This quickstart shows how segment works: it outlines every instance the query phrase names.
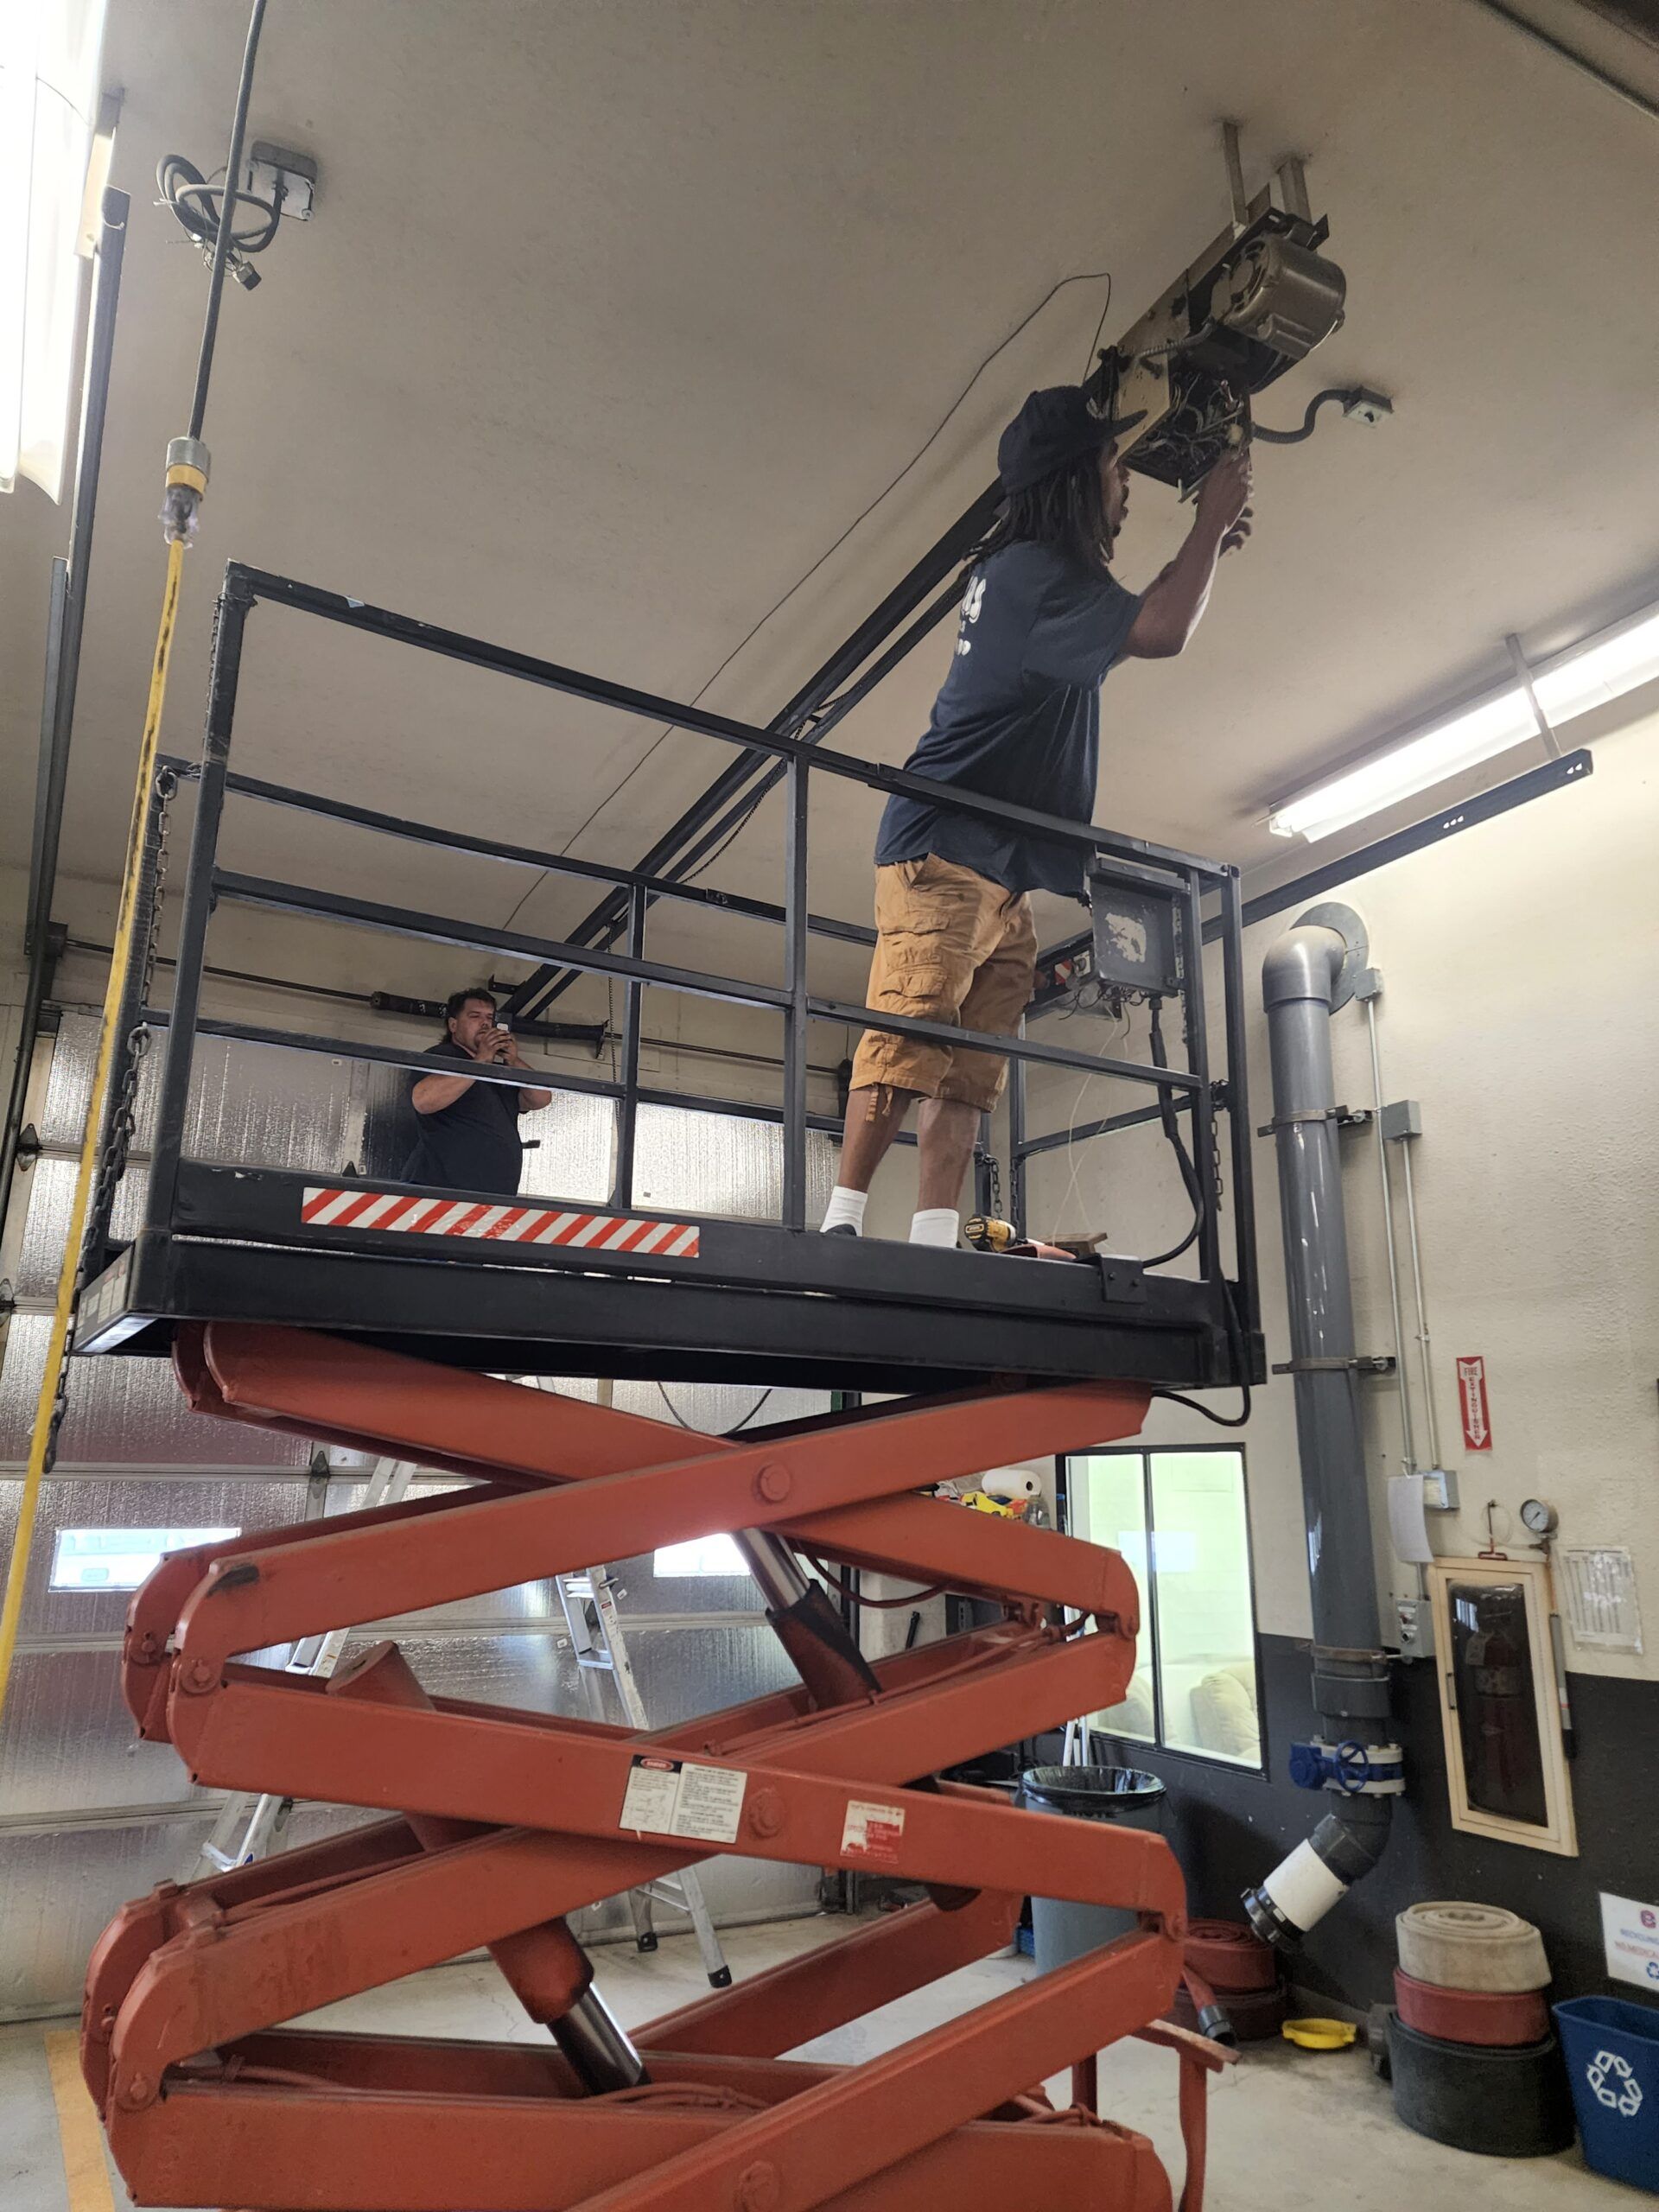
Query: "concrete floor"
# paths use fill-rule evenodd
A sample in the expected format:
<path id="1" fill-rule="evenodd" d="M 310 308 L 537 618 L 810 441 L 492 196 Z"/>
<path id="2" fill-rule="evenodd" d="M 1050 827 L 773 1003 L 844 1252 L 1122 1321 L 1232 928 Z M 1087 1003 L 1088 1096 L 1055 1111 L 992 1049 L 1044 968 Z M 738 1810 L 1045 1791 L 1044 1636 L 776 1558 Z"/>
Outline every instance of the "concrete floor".
<path id="1" fill-rule="evenodd" d="M 1417 2137 L 1394 2121 L 1386 2086 L 1374 2079 L 1363 2051 L 1314 2056 L 1277 2043 L 1255 2046 L 1211 2088 L 1210 2212 L 1610 2212 L 1641 2200 L 1585 2171 L 1577 2151 L 1546 2160 L 1491 2160 L 1447 2151 Z M 5 2212 L 105 2212 L 83 2186 L 73 2198 L 66 2177 L 42 2034 L 65 2023 L 0 2027 L 0 2204 Z M 418 1976 L 390 1990 L 367 1993 L 315 2016 L 317 2021 L 360 2029 L 498 2039 L 538 2037 L 488 1962 L 457 1964 Z M 984 1961 L 802 2049 L 801 2056 L 855 2063 L 1012 1987 L 1032 1972 L 1027 1961 L 1001 1958 Z M 1133 2041 L 1116 2047 L 1101 2061 L 1102 2109 L 1152 2138 L 1179 2193 L 1182 2155 L 1175 2112 L 1176 2062 L 1168 2055 Z M 672 1937 L 652 1957 L 640 1958 L 630 1945 L 601 1946 L 594 1953 L 600 1986 L 624 2024 L 632 2024 L 706 1991 L 691 1940 Z M 728 1931 L 724 1947 L 738 1979 L 844 1933 L 846 1922 L 831 1918 Z M 127 2212 L 131 2201 L 111 2173 L 114 2207 Z M 1058 2079 L 1050 2088 L 1064 2102 L 1066 2085 Z"/>

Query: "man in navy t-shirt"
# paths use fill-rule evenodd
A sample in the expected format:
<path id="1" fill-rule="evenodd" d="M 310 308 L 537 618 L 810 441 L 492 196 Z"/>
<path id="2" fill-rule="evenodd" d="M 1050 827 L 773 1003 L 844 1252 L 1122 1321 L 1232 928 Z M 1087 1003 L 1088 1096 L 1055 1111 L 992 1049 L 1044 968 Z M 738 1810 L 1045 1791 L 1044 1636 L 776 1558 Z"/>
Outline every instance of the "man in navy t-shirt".
<path id="1" fill-rule="evenodd" d="M 1050 814 L 1087 823 L 1093 812 L 1098 770 L 1099 685 L 1120 658 L 1169 658 L 1183 651 L 1205 609 L 1219 556 L 1249 537 L 1250 468 L 1247 448 L 1223 459 L 1199 488 L 1192 530 L 1179 553 L 1141 595 L 1127 591 L 1110 574 L 1109 561 L 1128 505 L 1128 477 L 1116 440 L 1141 419 L 1101 416 L 1078 387 L 1033 391 L 1001 439 L 997 459 L 1007 503 L 969 574 L 952 664 L 925 734 L 905 766 L 922 776 Z M 866 1001 L 874 1011 L 1011 1035 L 1031 997 L 1037 945 L 1028 894 L 1033 888 L 1081 896 L 1084 854 L 996 821 L 895 794 L 885 810 L 875 852 L 877 944 Z M 839 1178 L 822 1225 L 826 1234 L 861 1235 L 868 1185 L 915 1096 L 919 1096 L 919 1188 L 910 1241 L 955 1246 L 960 1230 L 957 1205 L 980 1116 L 1001 1096 L 1005 1058 L 868 1030 L 855 1057 Z"/>

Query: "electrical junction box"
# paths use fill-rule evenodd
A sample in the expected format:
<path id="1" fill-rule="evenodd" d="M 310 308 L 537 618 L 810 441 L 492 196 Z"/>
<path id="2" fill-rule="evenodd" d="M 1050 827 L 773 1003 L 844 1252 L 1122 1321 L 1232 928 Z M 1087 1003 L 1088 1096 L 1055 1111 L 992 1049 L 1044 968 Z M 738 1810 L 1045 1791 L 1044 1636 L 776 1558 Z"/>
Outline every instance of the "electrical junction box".
<path id="1" fill-rule="evenodd" d="M 1423 1472 L 1423 1503 L 1425 1510 L 1449 1513 L 1458 1511 L 1459 1503 L 1457 1479 L 1454 1471 L 1443 1468 L 1432 1468 Z"/>
<path id="2" fill-rule="evenodd" d="M 1421 1106 L 1416 1100 L 1406 1099 L 1387 1103 L 1382 1108 L 1380 1119 L 1381 1133 L 1385 1141 L 1402 1141 L 1422 1135 Z"/>
<path id="3" fill-rule="evenodd" d="M 1397 1644 L 1402 1660 L 1431 1659 L 1434 1653 L 1433 1618 L 1430 1600 L 1426 1597 L 1395 1600 L 1395 1627 Z"/>
<path id="4" fill-rule="evenodd" d="M 248 156 L 248 189 L 265 202 L 273 201 L 281 192 L 283 220 L 306 221 L 313 217 L 319 177 L 318 164 L 313 156 L 267 142 L 255 142 Z"/>
<path id="5" fill-rule="evenodd" d="M 1161 997 L 1178 995 L 1182 985 L 1178 893 L 1160 879 L 1121 861 L 1095 864 L 1088 874 L 1089 895 L 1093 927 L 1094 969 L 1103 984 Z"/>

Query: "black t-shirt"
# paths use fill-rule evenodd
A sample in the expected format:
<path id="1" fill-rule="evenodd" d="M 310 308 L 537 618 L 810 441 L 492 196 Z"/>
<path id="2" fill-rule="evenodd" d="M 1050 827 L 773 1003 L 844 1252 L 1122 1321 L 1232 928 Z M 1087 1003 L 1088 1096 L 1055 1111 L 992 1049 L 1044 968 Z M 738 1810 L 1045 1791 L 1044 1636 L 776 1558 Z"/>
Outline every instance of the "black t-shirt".
<path id="1" fill-rule="evenodd" d="M 1141 600 L 1114 580 L 1083 569 L 1055 548 L 1024 542 L 996 550 L 971 572 L 962 607 L 953 666 L 938 696 L 928 730 L 905 766 L 920 775 L 1086 823 L 1093 816 L 1098 772 L 1099 685 L 1121 653 Z M 1030 836 L 989 819 L 955 814 L 895 793 L 884 811 L 875 855 L 878 866 L 934 855 L 968 868 L 1014 892 L 1041 888 L 1075 897 L 1083 891 L 1082 851 Z"/>
<path id="2" fill-rule="evenodd" d="M 524 1148 L 518 1128 L 519 1087 L 483 1081 L 473 1083 L 454 1103 L 435 1112 L 421 1115 L 410 1105 L 408 1115 L 416 1126 L 415 1147 L 399 1175 L 407 1183 L 512 1196 L 518 1193 Z M 429 1047 L 426 1058 L 473 1065 L 472 1057 L 451 1039 Z M 448 1074 L 454 1071 L 446 1066 L 432 1072 Z M 411 1077 L 410 1090 L 424 1077 Z"/>

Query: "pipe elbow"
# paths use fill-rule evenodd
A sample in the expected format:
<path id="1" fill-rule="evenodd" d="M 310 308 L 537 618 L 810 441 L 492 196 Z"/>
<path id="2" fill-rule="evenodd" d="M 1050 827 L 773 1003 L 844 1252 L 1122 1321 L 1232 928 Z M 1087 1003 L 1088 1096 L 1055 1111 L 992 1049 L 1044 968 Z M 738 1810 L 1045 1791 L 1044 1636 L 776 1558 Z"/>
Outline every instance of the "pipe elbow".
<path id="1" fill-rule="evenodd" d="M 1330 1008 L 1347 948 L 1339 932 L 1322 925 L 1297 925 L 1280 936 L 1264 955 L 1262 974 L 1264 1004 L 1268 1008 L 1297 1000 L 1313 1000 Z"/>
<path id="2" fill-rule="evenodd" d="M 1262 1939 L 1280 1947 L 1292 1947 L 1379 1863 L 1389 1835 L 1393 1814 L 1390 1796 L 1361 1796 L 1325 1815 L 1317 1827 L 1262 1884 L 1244 1892 L 1243 1902 L 1252 1927 Z"/>

